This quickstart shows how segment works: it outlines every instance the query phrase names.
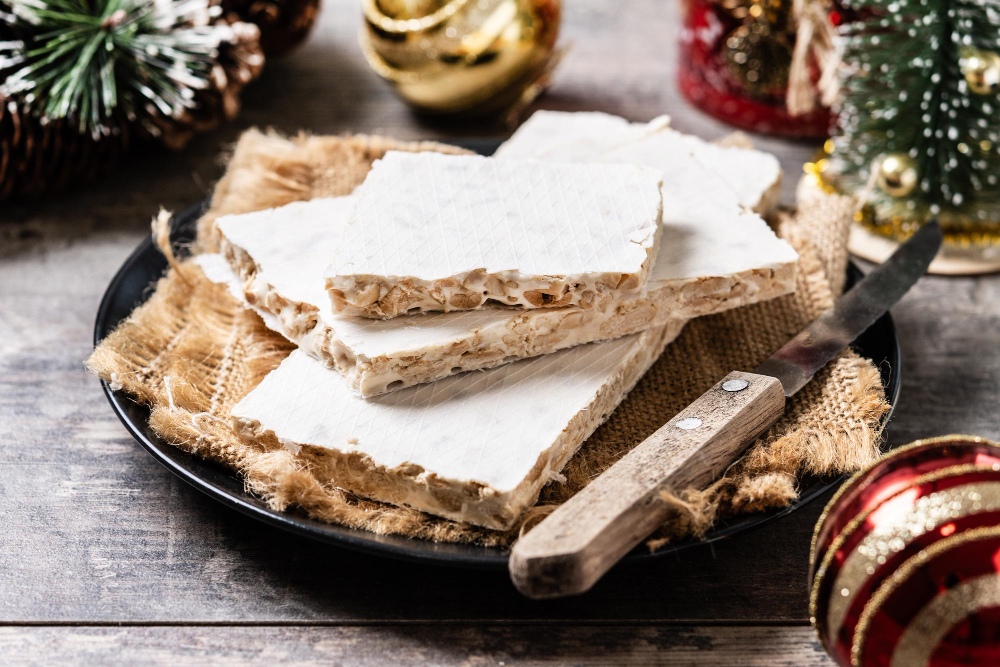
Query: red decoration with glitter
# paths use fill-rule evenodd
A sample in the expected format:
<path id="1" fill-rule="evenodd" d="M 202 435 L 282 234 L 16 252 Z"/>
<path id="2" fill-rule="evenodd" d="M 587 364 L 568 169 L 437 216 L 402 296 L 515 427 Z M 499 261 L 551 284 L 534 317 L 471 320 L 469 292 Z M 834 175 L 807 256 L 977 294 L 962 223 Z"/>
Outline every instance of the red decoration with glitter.
<path id="1" fill-rule="evenodd" d="M 840 665 L 945 664 L 999 664 L 1000 650 L 1000 475 L 1000 445 L 969 436 L 950 436 L 915 443 L 888 455 L 847 482 L 831 500 L 817 526 L 812 550 L 810 611 L 814 625 L 825 647 Z"/>
<path id="2" fill-rule="evenodd" d="M 687 99 L 704 111 L 728 123 L 746 130 L 792 137 L 823 138 L 828 137 L 831 121 L 829 109 L 818 108 L 806 114 L 793 117 L 786 109 L 784 92 L 766 95 L 753 94 L 730 72 L 724 53 L 726 41 L 742 22 L 727 14 L 717 3 L 703 0 L 690 0 L 686 5 L 685 21 L 681 32 L 678 83 L 680 89 Z"/>

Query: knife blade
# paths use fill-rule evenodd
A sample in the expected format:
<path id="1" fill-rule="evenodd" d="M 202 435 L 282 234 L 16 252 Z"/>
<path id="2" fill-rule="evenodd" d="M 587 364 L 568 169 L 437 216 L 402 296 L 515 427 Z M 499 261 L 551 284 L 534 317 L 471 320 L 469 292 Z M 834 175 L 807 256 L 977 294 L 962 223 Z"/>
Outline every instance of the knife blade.
<path id="1" fill-rule="evenodd" d="M 894 305 L 926 271 L 941 245 L 942 231 L 936 221 L 922 227 L 888 259 L 836 300 L 832 308 L 828 309 L 759 366 L 753 372 L 774 376 L 781 381 L 786 396 L 790 397 L 800 389 L 822 368 Z"/>
<path id="2" fill-rule="evenodd" d="M 720 475 L 748 446 L 783 414 L 786 398 L 793 395 L 893 305 L 912 287 L 927 269 L 941 245 L 941 228 L 935 220 L 924 225 L 883 264 L 876 268 L 751 373 L 733 371 L 518 540 L 510 555 L 509 570 L 514 585 L 527 597 L 542 598 L 581 593 L 589 589 L 610 567 L 664 522 L 672 507 L 661 500 L 666 492 L 703 487 Z"/>

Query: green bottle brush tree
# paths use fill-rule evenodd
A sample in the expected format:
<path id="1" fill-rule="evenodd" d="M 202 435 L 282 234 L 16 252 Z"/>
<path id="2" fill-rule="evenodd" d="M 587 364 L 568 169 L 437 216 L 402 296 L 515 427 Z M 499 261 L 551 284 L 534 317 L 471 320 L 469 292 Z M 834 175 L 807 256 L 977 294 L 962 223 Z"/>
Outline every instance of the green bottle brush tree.
<path id="1" fill-rule="evenodd" d="M 865 204 L 858 218 L 877 232 L 903 239 L 930 217 L 939 218 L 951 243 L 987 245 L 1000 242 L 1000 35 L 1000 0 L 843 0 L 844 8 L 853 16 L 841 28 L 843 50 L 839 102 L 835 108 L 838 120 L 821 177 L 841 192 L 860 194 Z"/>

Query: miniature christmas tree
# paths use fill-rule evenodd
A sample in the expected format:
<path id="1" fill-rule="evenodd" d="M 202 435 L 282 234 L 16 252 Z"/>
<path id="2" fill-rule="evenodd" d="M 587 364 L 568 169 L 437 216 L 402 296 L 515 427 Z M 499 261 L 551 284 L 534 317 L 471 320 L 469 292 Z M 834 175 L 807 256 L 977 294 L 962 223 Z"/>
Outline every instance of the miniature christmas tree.
<path id="1" fill-rule="evenodd" d="M 903 238 L 932 216 L 940 220 L 949 239 L 960 242 L 986 243 L 1000 240 L 1000 57 L 1000 0 L 845 0 L 843 4 L 853 18 L 842 26 L 843 56 L 838 124 L 824 177 L 841 191 L 861 194 L 866 204 L 860 217 L 881 233 Z"/>

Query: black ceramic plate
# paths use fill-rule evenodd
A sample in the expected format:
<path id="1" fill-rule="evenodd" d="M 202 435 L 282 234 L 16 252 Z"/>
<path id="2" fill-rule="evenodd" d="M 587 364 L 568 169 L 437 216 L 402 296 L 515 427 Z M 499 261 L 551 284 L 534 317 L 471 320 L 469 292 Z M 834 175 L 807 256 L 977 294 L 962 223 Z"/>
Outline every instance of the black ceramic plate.
<path id="1" fill-rule="evenodd" d="M 461 567 L 495 569 L 506 568 L 508 554 L 500 549 L 450 544 L 441 544 L 395 536 L 383 536 L 315 521 L 300 513 L 274 511 L 259 499 L 245 492 L 242 480 L 230 470 L 181 451 L 162 440 L 148 427 L 149 410 L 102 382 L 104 391 L 114 411 L 131 434 L 153 457 L 186 482 L 224 504 L 268 524 L 318 540 L 378 555 Z M 138 305 L 147 300 L 153 285 L 166 270 L 166 260 L 147 238 L 132 253 L 111 281 L 100 305 L 95 326 L 95 344 L 103 338 Z M 862 355 L 873 360 L 879 368 L 889 403 L 895 405 L 899 390 L 900 349 L 892 319 L 887 313 L 854 342 L 854 348 Z M 817 497 L 839 481 L 842 477 L 806 478 L 800 480 L 800 499 L 782 510 L 739 517 L 719 523 L 705 538 L 709 541 L 715 541 L 758 527 L 794 511 Z M 189 241 L 193 238 L 195 223 L 203 208 L 199 204 L 174 218 L 172 236 L 174 243 Z M 657 558 L 703 542 L 685 539 L 653 553 L 639 547 L 626 558 L 630 560 Z M 852 283 L 862 276 L 854 264 L 849 267 L 849 279 Z"/>

